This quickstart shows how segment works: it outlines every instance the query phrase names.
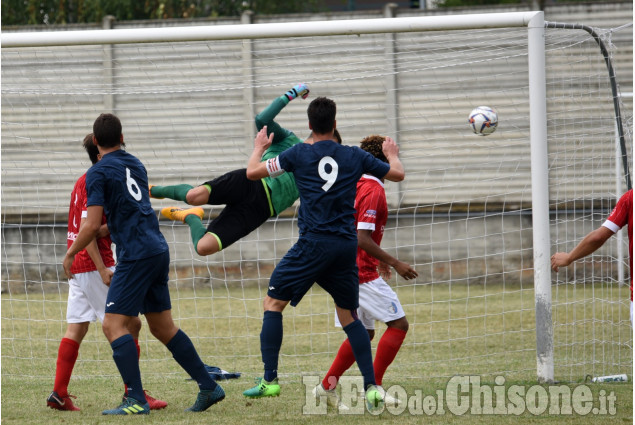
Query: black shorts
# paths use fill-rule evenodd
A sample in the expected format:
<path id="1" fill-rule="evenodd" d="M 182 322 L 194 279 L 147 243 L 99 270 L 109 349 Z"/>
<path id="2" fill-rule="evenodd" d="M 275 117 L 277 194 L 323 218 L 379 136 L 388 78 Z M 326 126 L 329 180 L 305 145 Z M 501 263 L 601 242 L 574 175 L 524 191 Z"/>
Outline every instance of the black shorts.
<path id="1" fill-rule="evenodd" d="M 246 178 L 246 168 L 229 172 L 211 181 L 206 182 L 211 188 L 208 204 L 213 205 L 226 205 L 220 214 L 209 223 L 207 231 L 216 235 L 220 241 L 221 245 L 220 249 L 224 249 L 243 237 L 247 235 L 264 223 L 271 215 L 271 211 L 268 194 L 268 189 L 265 189 L 265 183 L 261 180 L 253 181 Z"/>

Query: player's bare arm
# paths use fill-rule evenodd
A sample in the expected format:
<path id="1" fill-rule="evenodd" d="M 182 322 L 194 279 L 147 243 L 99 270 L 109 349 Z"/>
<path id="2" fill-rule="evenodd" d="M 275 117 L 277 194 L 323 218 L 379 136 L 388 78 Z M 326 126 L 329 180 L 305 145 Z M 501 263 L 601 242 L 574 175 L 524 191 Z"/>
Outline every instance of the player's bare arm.
<path id="1" fill-rule="evenodd" d="M 408 280 L 418 277 L 418 273 L 410 265 L 395 258 L 381 248 L 371 237 L 372 230 L 358 229 L 357 233 L 358 237 L 358 246 L 370 255 L 378 260 L 391 266 L 396 270 L 399 275 Z"/>
<path id="2" fill-rule="evenodd" d="M 72 278 L 71 267 L 76 254 L 87 247 L 87 246 L 95 237 L 100 228 L 103 214 L 103 206 L 88 206 L 86 220 L 79 232 L 76 239 L 68 250 L 63 261 L 63 268 L 68 279 Z"/>
<path id="3" fill-rule="evenodd" d="M 100 238 L 108 236 L 110 234 L 107 224 L 102 224 L 99 229 L 98 234 L 97 232 L 96 238 Z"/>
<path id="4" fill-rule="evenodd" d="M 390 166 L 390 170 L 388 172 L 384 177 L 385 179 L 396 182 L 401 181 L 405 178 L 405 171 L 403 166 L 399 158 L 399 149 L 395 141 L 391 137 L 386 137 L 386 138 L 382 145 L 382 150 L 388 161 Z"/>
<path id="5" fill-rule="evenodd" d="M 267 126 L 264 126 L 257 134 L 254 141 L 254 149 L 248 161 L 247 170 L 247 178 L 251 180 L 256 180 L 269 176 L 266 165 L 266 162 L 261 162 L 262 155 L 271 144 L 274 136 L 273 133 L 267 136 Z"/>
<path id="6" fill-rule="evenodd" d="M 575 261 L 592 253 L 601 247 L 614 233 L 608 228 L 603 225 L 586 235 L 571 252 L 557 252 L 552 255 L 551 260 L 551 266 L 553 271 L 558 272 L 559 267 L 566 267 Z"/>
<path id="7" fill-rule="evenodd" d="M 105 266 L 97 245 L 97 239 L 95 238 L 85 248 L 89 256 L 95 265 L 102 279 L 103 283 L 107 286 L 109 286 L 112 278 L 113 272 Z M 80 231 L 84 226 L 86 222 L 86 218 L 82 218 L 80 224 Z M 105 225 L 102 225 L 97 233 L 99 234 L 101 230 Z"/>

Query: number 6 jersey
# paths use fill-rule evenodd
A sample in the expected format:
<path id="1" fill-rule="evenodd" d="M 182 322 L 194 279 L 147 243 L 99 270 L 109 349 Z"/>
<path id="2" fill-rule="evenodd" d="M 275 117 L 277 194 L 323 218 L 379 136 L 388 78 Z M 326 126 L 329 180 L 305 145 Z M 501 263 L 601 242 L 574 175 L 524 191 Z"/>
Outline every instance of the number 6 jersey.
<path id="1" fill-rule="evenodd" d="M 121 149 L 105 154 L 102 159 L 88 170 L 86 178 L 88 200 L 87 207 L 97 205 L 103 207 L 107 218 L 108 227 L 113 241 L 116 245 L 117 261 L 128 261 L 146 258 L 157 255 L 168 250 L 167 244 L 159 229 L 158 219 L 150 203 L 146 170 L 142 163 L 134 156 Z"/>

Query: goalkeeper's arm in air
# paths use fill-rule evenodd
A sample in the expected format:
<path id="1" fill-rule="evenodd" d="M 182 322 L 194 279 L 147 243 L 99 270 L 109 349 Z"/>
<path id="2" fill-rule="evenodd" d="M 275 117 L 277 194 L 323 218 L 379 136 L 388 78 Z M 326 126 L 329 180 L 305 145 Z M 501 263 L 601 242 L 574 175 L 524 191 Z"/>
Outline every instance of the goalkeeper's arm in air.
<path id="1" fill-rule="evenodd" d="M 161 210 L 162 215 L 170 219 L 184 221 L 190 228 L 192 242 L 197 253 L 203 256 L 211 255 L 231 245 L 263 224 L 268 218 L 276 216 L 294 203 L 299 196 L 293 175 L 289 173 L 275 179 L 267 177 L 257 181 L 247 180 L 245 168 L 231 171 L 197 186 L 182 184 L 166 186 L 150 186 L 150 197 L 160 199 L 167 198 L 184 202 L 192 206 L 211 205 L 225 205 L 224 209 L 205 227 L 202 222 L 204 212 L 202 208 L 188 208 L 168 207 Z M 289 102 L 299 97 L 305 99 L 310 92 L 306 84 L 298 84 L 277 98 L 254 119 L 258 130 L 267 125 L 269 135 L 274 132 L 273 143 L 263 154 L 262 161 L 276 156 L 290 147 L 303 141 L 292 132 L 280 126 L 274 119 Z"/>

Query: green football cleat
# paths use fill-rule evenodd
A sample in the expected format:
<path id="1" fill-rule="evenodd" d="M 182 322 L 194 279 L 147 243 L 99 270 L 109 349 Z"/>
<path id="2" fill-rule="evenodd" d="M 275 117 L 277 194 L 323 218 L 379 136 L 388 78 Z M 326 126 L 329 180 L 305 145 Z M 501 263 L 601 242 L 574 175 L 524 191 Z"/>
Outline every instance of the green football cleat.
<path id="1" fill-rule="evenodd" d="M 256 378 L 255 382 L 257 385 L 243 392 L 243 396 L 251 398 L 274 397 L 280 396 L 280 388 L 277 378 L 270 382 L 265 381 L 263 378 Z"/>
<path id="2" fill-rule="evenodd" d="M 368 411 L 370 412 L 378 410 L 382 408 L 384 404 L 384 401 L 381 393 L 375 385 L 370 385 L 366 391 L 365 397 Z"/>

